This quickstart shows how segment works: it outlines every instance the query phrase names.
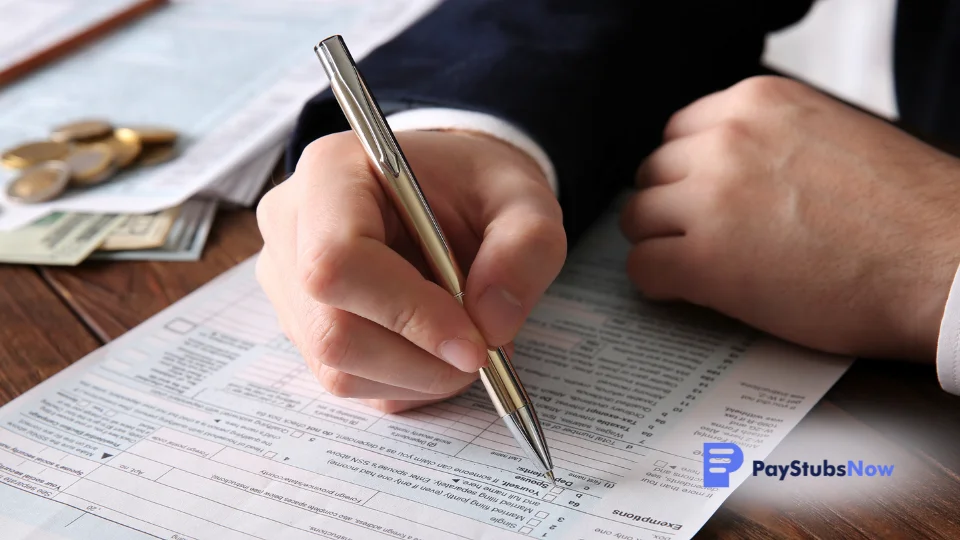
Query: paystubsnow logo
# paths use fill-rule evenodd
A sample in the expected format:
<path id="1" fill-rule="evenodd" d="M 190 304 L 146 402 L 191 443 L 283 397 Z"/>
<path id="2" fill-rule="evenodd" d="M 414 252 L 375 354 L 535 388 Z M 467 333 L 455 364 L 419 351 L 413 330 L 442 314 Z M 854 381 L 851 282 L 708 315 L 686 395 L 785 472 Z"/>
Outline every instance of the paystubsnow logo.
<path id="1" fill-rule="evenodd" d="M 817 464 L 811 464 L 807 461 L 793 460 L 788 464 L 768 464 L 760 460 L 754 460 L 752 466 L 752 476 L 758 476 L 762 474 L 768 477 L 776 477 L 783 482 L 787 476 L 802 477 L 892 477 L 895 465 L 871 464 L 864 464 L 863 460 L 848 460 L 846 464 L 833 464 L 825 460 Z M 706 442 L 703 448 L 703 484 L 705 488 L 729 487 L 729 475 L 742 467 L 744 459 L 743 451 L 735 443 L 715 442 Z"/>
<path id="2" fill-rule="evenodd" d="M 709 443 L 704 443 L 703 456 L 703 477 L 704 487 L 710 488 L 729 487 L 729 478 L 730 474 L 740 469 L 744 460 L 744 455 L 739 446 L 734 443 Z"/>

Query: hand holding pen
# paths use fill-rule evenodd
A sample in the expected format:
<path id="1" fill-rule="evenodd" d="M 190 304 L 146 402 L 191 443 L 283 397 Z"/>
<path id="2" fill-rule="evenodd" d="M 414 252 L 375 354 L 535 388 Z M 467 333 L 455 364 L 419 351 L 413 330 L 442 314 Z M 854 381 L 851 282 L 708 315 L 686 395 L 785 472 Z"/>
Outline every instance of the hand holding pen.
<path id="1" fill-rule="evenodd" d="M 269 192 L 260 203 L 257 215 L 266 244 L 258 262 L 258 277 L 278 313 L 282 325 L 322 384 L 333 394 L 360 399 L 389 413 L 454 396 L 476 380 L 478 368 L 486 364 L 485 347 L 508 344 L 561 267 L 567 252 L 559 205 L 540 170 L 525 154 L 499 141 L 471 134 L 431 132 L 401 132 L 396 135 L 467 278 L 463 306 L 436 282 L 393 208 L 356 134 L 347 132 L 321 138 L 305 150 L 292 177 Z"/>

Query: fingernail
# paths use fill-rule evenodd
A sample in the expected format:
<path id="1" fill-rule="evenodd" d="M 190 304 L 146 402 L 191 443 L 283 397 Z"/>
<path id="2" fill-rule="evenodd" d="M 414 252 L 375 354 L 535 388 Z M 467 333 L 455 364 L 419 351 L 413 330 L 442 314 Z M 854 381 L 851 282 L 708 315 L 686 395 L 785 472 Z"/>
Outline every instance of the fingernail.
<path id="1" fill-rule="evenodd" d="M 502 288 L 495 286 L 489 286 L 480 297 L 477 304 L 477 309 L 480 322 L 487 334 L 487 338 L 503 341 L 511 339 L 522 319 L 522 307 L 518 299 Z"/>
<path id="2" fill-rule="evenodd" d="M 439 350 L 440 355 L 443 360 L 464 372 L 474 372 L 478 370 L 481 364 L 480 348 L 472 342 L 462 339 L 454 339 L 445 341 L 440 345 Z"/>

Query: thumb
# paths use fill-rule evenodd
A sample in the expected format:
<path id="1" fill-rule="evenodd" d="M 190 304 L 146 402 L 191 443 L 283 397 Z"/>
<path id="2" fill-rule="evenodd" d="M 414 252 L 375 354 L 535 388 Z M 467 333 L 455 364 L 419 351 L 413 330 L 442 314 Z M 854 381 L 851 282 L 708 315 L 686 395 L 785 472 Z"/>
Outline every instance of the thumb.
<path id="1" fill-rule="evenodd" d="M 487 341 L 492 346 L 504 345 L 514 339 L 524 321 L 552 281 L 557 277 L 565 259 L 567 246 L 560 209 L 555 197 L 544 185 L 534 181 L 518 181 L 515 176 L 507 186 L 488 186 L 482 215 L 491 216 L 484 230 L 482 242 L 467 276 L 465 306 Z"/>

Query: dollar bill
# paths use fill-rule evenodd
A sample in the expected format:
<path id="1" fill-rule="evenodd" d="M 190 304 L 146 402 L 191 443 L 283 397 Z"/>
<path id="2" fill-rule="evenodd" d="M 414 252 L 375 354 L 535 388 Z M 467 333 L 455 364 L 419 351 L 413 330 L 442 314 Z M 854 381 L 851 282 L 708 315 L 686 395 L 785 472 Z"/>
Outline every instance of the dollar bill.
<path id="1" fill-rule="evenodd" d="M 180 206 L 149 214 L 127 215 L 124 219 L 107 237 L 98 249 L 103 251 L 138 250 L 162 247 L 180 211 Z"/>
<path id="2" fill-rule="evenodd" d="M 182 204 L 162 246 L 156 248 L 118 251 L 97 251 L 90 255 L 90 259 L 99 260 L 199 261 L 214 220 L 218 204 L 216 200 L 198 199 L 191 199 Z"/>
<path id="3" fill-rule="evenodd" d="M 31 224 L 16 230 L 0 232 L 0 262 L 7 263 L 75 266 L 87 258 L 124 219 L 123 215 L 82 214 L 78 213 L 54 213 Z"/>

